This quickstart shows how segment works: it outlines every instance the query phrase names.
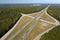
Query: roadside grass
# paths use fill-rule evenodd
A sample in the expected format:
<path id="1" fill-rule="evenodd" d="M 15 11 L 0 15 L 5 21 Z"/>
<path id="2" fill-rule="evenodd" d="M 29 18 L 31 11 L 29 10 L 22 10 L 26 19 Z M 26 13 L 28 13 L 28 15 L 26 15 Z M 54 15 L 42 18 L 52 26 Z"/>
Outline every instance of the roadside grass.
<path id="1" fill-rule="evenodd" d="M 47 33 L 42 36 L 40 40 L 60 40 L 60 25 L 58 26 L 57 26 Z M 51 5 L 48 10 L 48 15 L 49 13 L 52 17 L 56 18 L 60 23 L 60 4 L 56 4 L 58 5 Z"/>

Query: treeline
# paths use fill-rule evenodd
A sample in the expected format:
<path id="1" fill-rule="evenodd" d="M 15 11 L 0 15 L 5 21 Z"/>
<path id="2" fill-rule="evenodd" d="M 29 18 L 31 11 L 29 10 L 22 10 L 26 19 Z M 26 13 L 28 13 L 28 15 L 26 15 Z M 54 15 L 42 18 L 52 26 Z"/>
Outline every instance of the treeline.
<path id="1" fill-rule="evenodd" d="M 47 12 L 52 16 L 58 20 L 59 22 L 60 20 L 60 5 L 51 5 L 48 10 Z"/>
<path id="2" fill-rule="evenodd" d="M 49 32 L 44 34 L 41 38 L 40 40 L 60 40 L 60 25 L 54 28 L 50 31 Z"/>

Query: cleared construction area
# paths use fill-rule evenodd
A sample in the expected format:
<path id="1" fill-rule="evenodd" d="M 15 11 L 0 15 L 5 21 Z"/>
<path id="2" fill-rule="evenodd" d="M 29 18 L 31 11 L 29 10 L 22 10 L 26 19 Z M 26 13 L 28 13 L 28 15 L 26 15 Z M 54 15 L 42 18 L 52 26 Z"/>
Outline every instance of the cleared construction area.
<path id="1" fill-rule="evenodd" d="M 34 13 L 28 14 L 22 14 L 22 16 L 19 22 L 16 26 L 11 32 L 4 40 L 33 40 L 40 34 L 41 34 L 54 26 L 60 25 L 59 24 L 59 22 L 48 14 L 47 14 L 46 10 L 48 9 L 43 9 L 42 11 Z"/>

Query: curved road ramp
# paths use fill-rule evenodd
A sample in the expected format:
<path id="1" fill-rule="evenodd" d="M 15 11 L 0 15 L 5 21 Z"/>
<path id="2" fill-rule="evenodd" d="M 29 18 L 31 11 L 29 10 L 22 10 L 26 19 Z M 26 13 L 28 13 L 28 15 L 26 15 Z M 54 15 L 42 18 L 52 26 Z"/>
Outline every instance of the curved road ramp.
<path id="1" fill-rule="evenodd" d="M 59 25 L 59 21 L 58 21 L 47 13 L 47 10 L 49 6 L 39 12 L 37 12 L 29 14 L 22 14 L 21 18 L 20 18 L 13 28 L 6 33 L 0 40 L 40 40 L 41 36 L 45 33 L 47 32 L 47 33 L 55 27 Z"/>

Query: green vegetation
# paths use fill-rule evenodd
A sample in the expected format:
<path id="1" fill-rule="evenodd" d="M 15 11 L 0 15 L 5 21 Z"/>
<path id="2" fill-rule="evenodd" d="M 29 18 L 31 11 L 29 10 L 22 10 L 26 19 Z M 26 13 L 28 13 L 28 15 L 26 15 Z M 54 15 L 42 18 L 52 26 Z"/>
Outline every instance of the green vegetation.
<path id="1" fill-rule="evenodd" d="M 48 10 L 48 13 L 59 21 L 60 21 L 60 5 L 56 4 L 58 5 L 51 5 Z"/>
<path id="2" fill-rule="evenodd" d="M 40 40 L 60 40 L 60 25 L 56 27 L 47 33 L 42 36 Z M 60 21 L 60 5 L 51 5 L 48 10 L 48 13 L 59 21 Z"/>
<path id="3" fill-rule="evenodd" d="M 8 30 L 12 28 L 17 21 L 21 16 L 20 12 L 21 14 L 21 12 L 24 13 L 30 13 L 39 11 L 45 7 L 46 6 L 15 6 L 11 5 L 13 6 L 0 6 L 0 37 L 2 37 Z"/>
<path id="4" fill-rule="evenodd" d="M 58 26 L 47 33 L 42 36 L 40 40 L 60 40 L 60 25 Z"/>

